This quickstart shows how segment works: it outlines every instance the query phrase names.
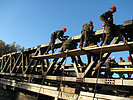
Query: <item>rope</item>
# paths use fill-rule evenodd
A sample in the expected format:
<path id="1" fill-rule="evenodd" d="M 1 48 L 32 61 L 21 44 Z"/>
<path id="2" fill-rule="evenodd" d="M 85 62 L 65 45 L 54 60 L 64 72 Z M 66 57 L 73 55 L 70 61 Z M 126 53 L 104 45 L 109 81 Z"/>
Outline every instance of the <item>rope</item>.
<path id="1" fill-rule="evenodd" d="M 61 78 L 59 90 L 58 94 L 57 99 L 58 100 L 60 92 L 61 92 L 61 87 L 63 80 L 64 73 L 64 69 L 63 67 L 63 72 Z M 67 59 L 67 52 L 66 55 L 66 59 L 64 65 L 65 65 L 66 65 Z M 67 51 L 68 53 L 68 50 Z M 64 66 L 64 67 L 65 67 L 65 66 Z"/>
<path id="2" fill-rule="evenodd" d="M 42 86 L 46 76 L 45 74 L 43 77 L 42 83 L 41 81 L 41 86 L 39 90 L 40 93 Z M 36 99 L 37 100 L 38 100 L 39 94 L 38 92 Z"/>
<path id="3" fill-rule="evenodd" d="M 44 75 L 41 83 L 41 88 L 40 86 L 39 92 L 40 92 L 45 79 L 46 75 Z M 61 87 L 62 81 L 62 79 L 64 75 L 64 70 L 63 68 L 63 73 L 61 77 L 60 87 Z M 59 92 L 57 98 L 58 100 L 59 96 L 60 90 L 62 88 L 59 88 Z M 36 99 L 37 100 L 38 100 L 39 94 L 38 92 Z M 67 60 L 66 58 L 65 65 Z M 67 54 L 66 52 L 66 56 L 67 58 Z M 50 59 L 50 61 L 51 61 L 51 60 Z"/>
<path id="4" fill-rule="evenodd" d="M 98 67 L 97 77 L 95 86 L 93 99 L 94 100 L 96 93 L 96 89 L 98 84 L 98 80 L 100 71 L 100 67 Z M 102 58 L 102 46 L 101 44 L 100 56 L 100 62 Z M 103 34 L 102 38 L 104 38 L 104 34 Z M 104 33 L 104 29 L 103 28 L 103 33 Z"/>
<path id="5" fill-rule="evenodd" d="M 40 86 L 39 92 L 40 92 L 45 79 L 46 75 L 44 75 L 41 83 L 41 88 Z M 39 96 L 39 94 L 38 92 L 36 99 L 37 100 Z M 50 58 L 50 62 L 51 64 L 51 60 Z"/>

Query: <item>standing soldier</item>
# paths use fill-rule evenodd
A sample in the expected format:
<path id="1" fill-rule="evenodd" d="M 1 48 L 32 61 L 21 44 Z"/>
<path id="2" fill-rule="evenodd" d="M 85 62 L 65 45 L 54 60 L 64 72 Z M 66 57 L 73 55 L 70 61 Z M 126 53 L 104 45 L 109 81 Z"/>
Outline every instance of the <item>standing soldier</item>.
<path id="1" fill-rule="evenodd" d="M 64 34 L 67 30 L 66 28 L 61 29 L 63 30 L 58 30 L 52 33 L 51 36 L 51 40 L 48 48 L 46 52 L 46 55 L 50 49 L 50 46 L 53 54 L 54 52 L 54 47 L 55 41 L 57 38 L 61 41 L 62 41 L 67 37 L 69 36 L 63 36 Z"/>
<path id="2" fill-rule="evenodd" d="M 125 78 L 123 74 L 121 73 L 119 74 L 120 78 Z M 125 62 L 125 59 L 124 61 L 122 57 L 118 58 L 120 59 L 120 62 Z M 121 68 L 125 68 L 125 66 L 120 66 Z"/>
<path id="3" fill-rule="evenodd" d="M 120 62 L 125 62 L 125 59 L 124 61 L 122 57 L 118 58 L 120 59 Z"/>
<path id="4" fill-rule="evenodd" d="M 127 60 L 128 58 L 128 62 L 131 62 L 131 59 L 128 55 Z M 131 75 L 133 74 L 128 74 L 128 78 L 131 78 Z M 128 68 L 132 68 L 132 66 L 130 65 L 128 66 L 126 67 Z"/>
<path id="5" fill-rule="evenodd" d="M 105 64 L 105 70 L 106 68 L 105 75 L 108 79 L 109 78 L 111 77 L 111 71 L 110 73 L 111 63 L 111 57 L 108 57 L 108 60 Z"/>
<path id="6" fill-rule="evenodd" d="M 83 27 L 82 31 L 81 32 L 80 46 L 80 48 L 82 51 L 83 43 L 85 40 L 84 47 L 90 46 L 88 45 L 90 44 L 92 39 L 90 38 L 92 38 L 93 28 L 94 28 L 93 23 L 94 22 L 90 21 L 89 22 L 84 24 Z M 89 54 L 87 54 L 88 61 L 88 65 L 91 61 L 91 55 Z"/>
<path id="7" fill-rule="evenodd" d="M 103 45 L 107 45 L 110 44 L 111 40 L 112 42 L 113 36 L 113 25 L 114 27 L 113 22 L 113 13 L 116 12 L 116 7 L 114 6 L 112 6 L 109 11 L 106 12 L 100 16 L 100 18 L 105 24 L 106 35 Z"/>
<path id="8" fill-rule="evenodd" d="M 118 66 L 117 62 L 115 61 L 115 57 L 114 55 L 111 61 L 111 67 L 114 68 Z"/>
<path id="9" fill-rule="evenodd" d="M 92 36 L 94 26 L 93 28 L 93 23 L 94 22 L 90 21 L 89 22 L 83 25 L 83 28 L 81 32 L 80 46 L 81 50 L 83 46 L 83 43 L 85 40 L 84 47 L 87 47 L 88 46 L 90 42 L 90 39 Z"/>
<path id="10" fill-rule="evenodd" d="M 114 36 L 118 35 L 120 38 L 124 43 L 125 45 L 126 41 L 124 37 L 117 28 L 115 24 L 113 24 L 113 13 L 116 12 L 116 7 L 114 6 L 112 6 L 109 11 L 106 12 L 100 16 L 100 18 L 105 24 L 106 35 L 103 45 L 109 45 L 112 40 L 114 37 Z M 113 32 L 114 32 L 118 33 L 114 35 Z"/>

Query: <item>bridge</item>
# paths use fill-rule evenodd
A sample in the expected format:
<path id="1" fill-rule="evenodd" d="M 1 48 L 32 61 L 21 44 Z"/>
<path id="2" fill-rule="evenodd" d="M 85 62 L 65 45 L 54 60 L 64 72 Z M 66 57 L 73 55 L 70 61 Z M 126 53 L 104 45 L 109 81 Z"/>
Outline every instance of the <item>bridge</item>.
<path id="1" fill-rule="evenodd" d="M 58 52 L 53 54 L 44 54 L 49 46 L 49 43 L 20 51 L 15 52 L 3 55 L 0 59 L 0 82 L 6 86 L 14 90 L 17 89 L 17 91 L 22 90 L 29 91 L 33 92 L 37 94 L 41 94 L 49 96 L 55 98 L 55 100 L 59 99 L 78 100 L 97 99 L 101 100 L 108 99 L 123 99 L 121 100 L 131 99 L 133 95 L 132 89 L 133 87 L 133 78 L 108 78 L 100 72 L 106 71 L 104 63 L 110 55 L 111 53 L 116 52 L 125 51 L 129 51 L 131 60 L 131 62 L 118 63 L 118 66 L 133 66 L 133 29 L 133 19 L 128 21 L 124 21 L 123 25 L 118 25 L 121 35 L 124 36 L 128 43 L 118 43 L 121 41 L 120 37 L 116 36 L 111 44 L 106 46 L 98 46 L 96 45 L 85 47 L 81 51 L 79 48 L 62 52 Z M 111 68 L 111 73 L 126 74 L 133 74 L 133 68 L 121 68 L 116 66 L 116 68 Z M 90 59 L 90 63 L 84 63 L 80 55 L 90 55 L 95 59 Z M 101 38 L 105 31 L 99 30 L 94 32 L 94 38 Z M 57 49 L 61 47 L 62 43 L 61 41 L 56 41 L 55 46 Z M 71 38 L 78 43 L 80 39 L 80 35 Z M 72 61 L 70 65 L 66 63 L 67 58 L 70 58 Z"/>

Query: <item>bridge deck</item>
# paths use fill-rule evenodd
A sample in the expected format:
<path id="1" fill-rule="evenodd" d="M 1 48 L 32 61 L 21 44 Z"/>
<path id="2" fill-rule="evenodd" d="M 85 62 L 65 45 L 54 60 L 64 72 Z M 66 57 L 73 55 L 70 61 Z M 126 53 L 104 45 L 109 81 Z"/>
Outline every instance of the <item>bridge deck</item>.
<path id="1" fill-rule="evenodd" d="M 107 53 L 105 52 L 109 53 L 113 52 L 126 51 L 131 49 L 132 47 L 133 49 L 133 42 L 128 42 L 128 45 L 122 44 L 124 43 L 118 44 L 116 44 L 104 46 L 98 46 L 100 47 L 95 46 L 91 46 L 83 48 L 83 50 L 77 49 L 66 51 L 63 52 L 65 53 L 60 52 L 52 54 L 43 55 L 37 56 L 33 56 L 31 57 L 37 59 L 41 58 L 46 59 L 57 58 L 66 57 L 67 54 L 67 57 L 73 56 L 77 56 L 84 55 L 88 53 L 97 54 L 99 54 L 102 49 L 103 54 L 104 53 Z"/>

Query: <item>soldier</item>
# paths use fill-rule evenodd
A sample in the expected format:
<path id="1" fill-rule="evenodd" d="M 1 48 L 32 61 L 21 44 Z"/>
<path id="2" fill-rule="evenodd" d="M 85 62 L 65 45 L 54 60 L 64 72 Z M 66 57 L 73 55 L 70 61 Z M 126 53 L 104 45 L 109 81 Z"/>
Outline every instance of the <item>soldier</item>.
<path id="1" fill-rule="evenodd" d="M 124 75 L 120 73 L 120 75 L 119 73 L 120 78 L 125 78 L 125 76 Z M 122 57 L 118 58 L 120 59 L 120 62 L 125 62 L 125 59 L 124 61 Z M 125 68 L 125 66 L 120 66 L 121 68 Z"/>
<path id="2" fill-rule="evenodd" d="M 125 59 L 124 61 L 122 57 L 118 58 L 120 59 L 120 62 L 125 62 Z"/>
<path id="3" fill-rule="evenodd" d="M 60 48 L 59 52 L 63 52 L 67 50 L 71 50 L 76 49 L 78 44 L 77 43 L 73 38 L 73 40 L 70 38 L 66 40 L 61 47 L 61 50 Z M 84 66 L 83 62 L 81 60 L 80 56 L 77 56 L 77 59 L 75 57 L 71 56 L 72 60 L 72 62 L 76 61 L 76 65 L 78 62 L 82 67 L 83 66 Z M 77 63 L 77 60 L 79 60 L 78 61 Z"/>
<path id="4" fill-rule="evenodd" d="M 111 63 L 111 57 L 108 57 L 108 60 L 105 64 L 105 70 L 106 68 L 105 75 L 108 79 L 109 78 L 111 77 L 111 71 L 110 73 Z"/>
<path id="5" fill-rule="evenodd" d="M 89 22 L 84 24 L 83 27 L 83 28 L 81 32 L 80 46 L 81 51 L 82 49 L 84 40 L 85 41 L 84 46 L 85 47 L 89 46 L 89 44 L 93 44 L 94 46 L 94 42 L 92 42 L 92 36 L 94 25 L 93 27 L 93 23 L 94 22 L 90 21 Z M 91 55 L 89 54 L 87 54 L 88 61 L 88 65 L 91 61 Z M 94 40 L 93 39 L 93 41 L 94 41 Z"/>
<path id="6" fill-rule="evenodd" d="M 111 61 L 111 68 L 116 68 L 114 67 L 118 66 L 118 64 L 115 60 L 115 56 L 114 55 Z"/>
<path id="7" fill-rule="evenodd" d="M 94 26 L 93 28 L 93 23 L 94 22 L 90 21 L 89 22 L 83 25 L 83 28 L 81 32 L 82 34 L 81 33 L 80 46 L 81 50 L 83 46 L 83 43 L 85 40 L 84 47 L 87 47 L 91 41 L 90 40 L 90 39 L 92 36 Z"/>
<path id="8" fill-rule="evenodd" d="M 70 37 L 70 39 L 67 39 L 63 44 L 61 47 L 60 52 L 62 52 L 68 49 L 69 50 L 76 49 L 77 47 L 77 43 L 74 39 L 73 41 Z"/>
<path id="9" fill-rule="evenodd" d="M 62 41 L 69 36 L 63 36 L 64 34 L 67 30 L 66 28 L 61 29 L 63 30 L 58 30 L 52 33 L 51 36 L 51 40 L 48 48 L 46 52 L 46 55 L 50 49 L 50 46 L 53 54 L 54 52 L 54 47 L 55 41 L 57 38 L 61 41 Z"/>
<path id="10" fill-rule="evenodd" d="M 128 62 L 131 62 L 131 59 L 128 55 L 127 60 L 128 58 Z M 131 75 L 133 74 L 128 74 L 128 78 L 131 78 Z M 128 66 L 126 67 L 128 68 L 132 68 L 132 66 L 130 65 Z"/>
<path id="11" fill-rule="evenodd" d="M 116 11 L 116 7 L 114 6 L 112 6 L 109 11 L 106 12 L 100 16 L 100 20 L 102 20 L 105 24 L 106 35 L 103 45 L 109 45 L 113 38 L 114 38 L 114 34 L 113 33 L 114 31 L 119 32 L 117 33 L 121 40 L 123 40 L 124 44 L 126 42 L 125 39 L 120 33 L 116 27 L 117 26 L 113 24 L 113 13 L 117 12 Z"/>

